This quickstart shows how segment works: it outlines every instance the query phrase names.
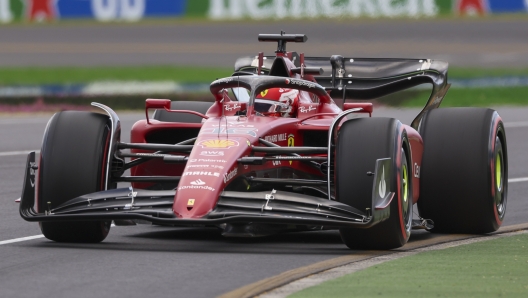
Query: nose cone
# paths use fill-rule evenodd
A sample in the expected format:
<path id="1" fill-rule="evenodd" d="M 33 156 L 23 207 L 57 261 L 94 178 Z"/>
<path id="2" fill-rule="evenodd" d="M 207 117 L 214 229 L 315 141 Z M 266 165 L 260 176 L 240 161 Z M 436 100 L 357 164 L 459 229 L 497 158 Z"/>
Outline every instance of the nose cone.
<path id="1" fill-rule="evenodd" d="M 228 183 L 234 179 L 239 172 L 237 160 L 241 157 L 249 154 L 250 149 L 249 142 L 246 138 L 240 137 L 223 137 L 217 138 L 210 136 L 199 137 L 190 155 L 186 166 L 182 174 L 175 197 L 173 208 L 175 215 L 181 218 L 200 218 L 206 215 L 214 209 L 218 200 L 220 194 Z"/>

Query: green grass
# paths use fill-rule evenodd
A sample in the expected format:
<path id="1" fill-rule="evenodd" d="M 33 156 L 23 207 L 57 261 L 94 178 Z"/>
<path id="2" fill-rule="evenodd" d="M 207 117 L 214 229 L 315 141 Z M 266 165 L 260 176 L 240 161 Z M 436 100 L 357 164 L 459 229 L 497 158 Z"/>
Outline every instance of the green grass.
<path id="1" fill-rule="evenodd" d="M 0 68 L 0 85 L 27 85 L 87 83 L 97 81 L 107 81 L 111 80 L 122 81 L 128 80 L 149 81 L 175 81 L 185 83 L 201 82 L 209 83 L 217 78 L 229 76 L 232 72 L 232 68 L 223 68 L 160 66 L 127 66 L 125 67 L 51 67 L 47 68 L 39 67 L 5 68 Z M 445 107 L 466 106 L 528 105 L 528 86 L 501 88 L 497 87 L 485 88 L 459 89 L 455 88 L 450 89 L 441 106 Z M 465 78 L 511 76 L 528 76 L 528 68 L 507 69 L 451 68 L 449 74 L 450 78 L 460 79 Z M 379 101 L 384 104 L 405 107 L 423 107 L 429 95 L 428 91 L 411 90 L 392 95 Z"/>
<path id="2" fill-rule="evenodd" d="M 324 297 L 403 297 L 407 298 L 422 297 L 528 297 L 528 235 L 524 234 L 436 251 L 426 252 L 381 264 L 304 290 L 289 296 L 293 298 Z"/>
<path id="3" fill-rule="evenodd" d="M 515 76 L 528 76 L 528 68 L 459 68 L 453 67 L 449 69 L 448 74 L 449 78 L 455 78 L 460 79 L 471 78 L 492 77 Z"/>
<path id="4" fill-rule="evenodd" d="M 229 76 L 233 73 L 232 68 L 181 67 L 165 66 L 128 66 L 126 67 L 57 67 L 43 68 L 35 67 L 13 68 L 0 68 L 0 85 L 18 85 L 41 84 L 55 84 L 86 83 L 104 80 L 126 80 L 157 81 L 168 80 L 182 82 L 211 82 L 217 78 Z"/>
<path id="5" fill-rule="evenodd" d="M 108 80 L 131 80 L 154 81 L 167 80 L 183 82 L 205 82 L 209 83 L 217 78 L 231 75 L 232 67 L 220 68 L 172 66 L 128 66 L 124 67 L 22 67 L 0 68 L 0 85 L 54 84 L 81 83 L 87 83 L 95 81 Z M 452 68 L 449 72 L 450 78 L 468 78 L 485 77 L 508 76 L 528 76 L 528 68 L 512 69 L 504 69 Z"/>

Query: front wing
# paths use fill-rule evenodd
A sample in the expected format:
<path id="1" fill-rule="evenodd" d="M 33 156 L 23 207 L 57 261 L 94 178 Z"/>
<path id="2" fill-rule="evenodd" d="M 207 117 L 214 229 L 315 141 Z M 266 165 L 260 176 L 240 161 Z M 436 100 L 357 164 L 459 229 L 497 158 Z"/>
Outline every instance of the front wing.
<path id="1" fill-rule="evenodd" d="M 215 208 L 208 214 L 201 218 L 178 218 L 172 210 L 176 190 L 146 190 L 126 188 L 107 190 L 89 194 L 74 198 L 52 209 L 43 210 L 39 213 L 35 211 L 35 174 L 36 170 L 35 153 L 31 152 L 28 156 L 23 188 L 20 205 L 20 215 L 27 221 L 40 222 L 134 220 L 139 221 L 146 221 L 156 224 L 180 226 L 209 226 L 230 223 L 249 223 L 286 224 L 320 226 L 327 228 L 353 227 L 358 228 L 368 228 L 390 217 L 390 202 L 394 196 L 393 192 L 387 191 L 382 198 L 382 193 L 373 190 L 371 209 L 359 210 L 351 206 L 336 201 L 300 194 L 282 191 L 262 192 L 245 192 L 225 191 L 221 193 Z M 390 178 L 377 176 L 383 166 L 390 167 L 391 159 L 381 159 L 376 162 L 376 172 L 372 189 L 377 190 L 381 186 L 390 186 Z"/>

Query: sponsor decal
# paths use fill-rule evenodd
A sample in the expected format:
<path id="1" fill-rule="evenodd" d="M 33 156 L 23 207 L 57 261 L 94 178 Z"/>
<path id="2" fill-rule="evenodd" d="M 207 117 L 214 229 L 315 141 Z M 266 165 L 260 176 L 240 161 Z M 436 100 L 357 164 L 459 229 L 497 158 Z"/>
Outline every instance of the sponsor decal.
<path id="1" fill-rule="evenodd" d="M 239 127 L 229 128 L 221 127 L 218 127 L 214 128 L 205 128 L 200 131 L 201 134 L 213 134 L 217 135 L 222 134 L 232 135 L 237 134 L 244 134 L 249 135 L 253 137 L 257 137 L 256 131 L 257 133 L 258 129 L 254 128 L 246 127 Z M 213 147 L 215 148 L 220 148 L 218 147 Z M 237 145 L 235 146 L 238 146 L 238 142 Z M 232 141 L 235 142 L 237 141 Z"/>
<path id="2" fill-rule="evenodd" d="M 199 158 L 201 159 L 190 159 L 188 162 L 192 163 L 197 162 L 214 163 L 226 163 L 226 160 L 216 159 L 203 159 Z"/>
<path id="3" fill-rule="evenodd" d="M 222 151 L 203 151 L 199 153 L 201 154 L 199 155 L 206 156 L 224 156 L 224 152 Z"/>
<path id="4" fill-rule="evenodd" d="M 236 104 L 236 102 L 234 105 L 230 106 L 231 105 L 226 105 L 224 106 L 226 111 L 231 111 L 240 109 L 242 106 L 240 104 Z"/>
<path id="5" fill-rule="evenodd" d="M 261 97 L 265 97 L 268 93 L 268 89 L 265 90 L 260 93 Z"/>
<path id="6" fill-rule="evenodd" d="M 220 177 L 220 173 L 216 172 L 198 171 L 194 171 L 192 172 L 185 172 L 181 175 L 184 176 L 209 176 Z"/>
<path id="7" fill-rule="evenodd" d="M 263 138 L 267 141 L 272 142 L 286 141 L 287 139 L 287 135 L 286 133 L 282 133 L 274 135 L 266 136 Z"/>
<path id="8" fill-rule="evenodd" d="M 178 190 L 195 189 L 207 190 L 211 191 L 215 191 L 215 188 L 210 187 L 206 185 L 192 185 L 190 186 L 182 186 L 178 188 Z"/>
<path id="9" fill-rule="evenodd" d="M 380 179 L 380 183 L 378 189 L 379 196 L 382 198 L 385 198 L 386 192 L 386 184 L 385 180 L 384 167 L 382 167 L 382 174 Z"/>
<path id="10" fill-rule="evenodd" d="M 279 160 L 289 160 L 293 157 L 289 156 L 275 156 L 272 158 Z M 308 159 L 312 158 L 312 156 L 295 156 L 295 159 Z"/>
<path id="11" fill-rule="evenodd" d="M 273 166 L 277 166 L 281 165 L 281 161 L 279 160 L 273 160 L 272 163 Z"/>
<path id="12" fill-rule="evenodd" d="M 207 168 L 210 166 L 208 165 L 187 165 L 186 168 Z"/>
<path id="13" fill-rule="evenodd" d="M 294 136 L 293 134 L 289 134 L 288 137 L 288 147 L 292 147 L 295 146 L 294 143 Z"/>
<path id="14" fill-rule="evenodd" d="M 439 11 L 439 3 L 443 3 L 443 1 L 435 0 L 354 0 L 343 1 L 313 0 L 308 1 L 296 0 L 287 1 L 283 0 L 255 1 L 227 0 L 210 0 L 208 14 L 211 19 L 241 19 L 245 18 L 256 19 L 277 18 L 275 19 L 292 18 L 315 18 L 326 17 L 330 18 L 347 17 L 399 17 L 406 16 L 410 17 L 431 16 L 436 16 Z M 508 2 L 503 0 L 499 1 Z"/>
<path id="15" fill-rule="evenodd" d="M 195 199 L 188 199 L 187 206 L 194 206 L 195 202 Z"/>
<path id="16" fill-rule="evenodd" d="M 289 134 L 288 137 L 288 147 L 292 147 L 295 146 L 294 143 L 294 136 L 293 134 Z M 289 164 L 292 165 L 292 161 L 290 159 Z"/>
<path id="17" fill-rule="evenodd" d="M 187 169 L 192 168 L 209 168 L 220 169 L 224 169 L 224 167 L 219 165 L 212 164 L 210 165 L 187 165 L 186 167 Z"/>
<path id="18" fill-rule="evenodd" d="M 207 184 L 200 179 L 198 179 L 196 180 L 191 182 L 190 184 L 193 185 L 203 185 Z"/>
<path id="19" fill-rule="evenodd" d="M 420 178 L 420 167 L 416 162 L 414 165 L 414 177 L 419 178 Z"/>
<path id="20" fill-rule="evenodd" d="M 215 81 L 211 84 L 217 84 L 228 83 L 233 81 L 233 78 L 227 77 L 229 78 L 223 78 Z"/>
<path id="21" fill-rule="evenodd" d="M 207 139 L 209 140 L 204 140 L 199 143 L 199 145 L 203 148 L 209 148 L 224 149 L 228 149 L 232 147 L 239 146 L 239 145 L 238 141 L 232 140 L 227 140 L 211 139 Z"/>
<path id="22" fill-rule="evenodd" d="M 300 112 L 303 113 L 309 113 L 311 111 L 316 110 L 316 107 L 311 105 L 307 106 L 309 107 L 303 106 L 302 105 L 299 109 Z"/>
<path id="23" fill-rule="evenodd" d="M 287 84 L 289 84 L 301 86 L 305 86 L 309 88 L 315 88 L 316 86 L 317 85 L 313 83 L 308 81 L 300 80 L 290 79 L 286 79 L 285 82 Z"/>
<path id="24" fill-rule="evenodd" d="M 224 183 L 226 183 L 236 176 L 237 172 L 237 168 L 234 168 L 231 172 L 224 174 Z"/>

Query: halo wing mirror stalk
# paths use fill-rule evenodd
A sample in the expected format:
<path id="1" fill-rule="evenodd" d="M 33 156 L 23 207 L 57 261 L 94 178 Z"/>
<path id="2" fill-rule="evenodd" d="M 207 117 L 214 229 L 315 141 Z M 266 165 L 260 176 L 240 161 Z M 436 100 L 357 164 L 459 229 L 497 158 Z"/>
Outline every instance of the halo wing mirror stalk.
<path id="1" fill-rule="evenodd" d="M 166 111 L 170 111 L 171 107 L 171 100 L 167 99 L 147 99 L 145 105 L 145 110 L 147 123 L 150 124 L 149 119 L 148 110 L 151 109 L 165 109 Z"/>

